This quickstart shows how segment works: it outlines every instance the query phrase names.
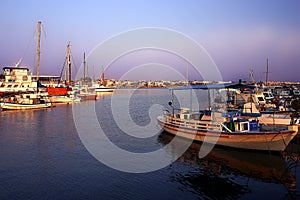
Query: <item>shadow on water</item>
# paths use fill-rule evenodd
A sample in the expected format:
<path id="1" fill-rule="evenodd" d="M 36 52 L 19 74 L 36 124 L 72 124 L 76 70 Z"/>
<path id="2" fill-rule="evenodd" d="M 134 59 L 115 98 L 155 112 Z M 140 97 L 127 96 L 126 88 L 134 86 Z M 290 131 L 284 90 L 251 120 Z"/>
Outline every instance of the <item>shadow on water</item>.
<path id="1" fill-rule="evenodd" d="M 251 192 L 253 186 L 248 186 L 250 185 L 249 181 L 254 179 L 259 182 L 266 183 L 272 183 L 282 185 L 286 190 L 286 199 L 295 199 L 299 195 L 296 195 L 296 177 L 291 171 L 295 166 L 287 163 L 285 158 L 286 152 L 283 155 L 257 152 L 245 151 L 215 146 L 211 152 L 201 160 L 198 156 L 198 154 L 202 144 L 193 142 L 189 149 L 181 156 L 179 157 L 178 162 L 185 165 L 194 166 L 194 170 L 183 173 L 176 173 L 172 178 L 182 184 L 183 188 L 199 194 L 199 196 L 216 199 L 233 199 L 240 198 L 246 194 Z M 174 137 L 163 131 L 158 137 L 158 141 L 164 145 L 168 144 Z M 171 154 L 176 154 L 178 146 L 189 141 L 182 139 L 177 143 L 169 145 L 167 151 Z"/>

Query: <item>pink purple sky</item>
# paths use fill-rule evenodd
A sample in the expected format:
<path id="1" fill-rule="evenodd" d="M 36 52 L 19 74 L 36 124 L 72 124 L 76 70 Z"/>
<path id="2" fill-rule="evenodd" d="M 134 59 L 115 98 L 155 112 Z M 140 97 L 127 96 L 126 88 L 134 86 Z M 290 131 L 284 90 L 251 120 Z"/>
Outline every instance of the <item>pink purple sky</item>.
<path id="1" fill-rule="evenodd" d="M 237 0 L 218 1 L 214 0 L 189 0 L 185 1 L 167 0 L 156 0 L 142 1 L 138 0 L 116 1 L 89 0 L 85 1 L 68 0 L 64 1 L 29 1 L 1 0 L 0 5 L 0 66 L 14 65 L 21 57 L 23 66 L 27 66 L 34 72 L 37 33 L 35 33 L 38 20 L 42 22 L 43 27 L 41 45 L 41 74 L 48 75 L 60 75 L 65 60 L 67 43 L 71 41 L 71 50 L 75 65 L 79 68 L 83 61 L 83 51 L 87 54 L 100 43 L 121 32 L 144 27 L 160 27 L 174 30 L 184 34 L 194 39 L 205 48 L 218 67 L 224 80 L 236 80 L 240 79 L 249 80 L 249 69 L 253 68 L 255 81 L 265 81 L 266 59 L 269 58 L 269 81 L 300 81 L 300 1 L 294 0 L 247 0 L 243 1 Z M 164 53 L 158 56 L 158 52 L 146 51 L 132 54 L 125 58 L 121 58 L 106 70 L 106 78 L 118 78 L 138 64 L 144 64 L 144 70 L 138 70 L 129 77 L 135 79 L 179 79 L 175 75 L 171 76 L 166 72 L 164 67 L 160 70 L 158 65 L 147 72 L 147 63 L 155 62 L 160 63 L 159 56 L 168 61 L 163 63 L 175 68 L 185 74 L 185 62 L 179 59 Z M 99 77 L 102 63 L 95 67 L 95 76 Z M 190 80 L 199 79 L 192 69 L 189 73 Z M 144 60 L 135 61 L 142 58 L 141 54 L 146 55 Z M 90 66 L 89 73 L 92 78 L 93 71 Z"/>

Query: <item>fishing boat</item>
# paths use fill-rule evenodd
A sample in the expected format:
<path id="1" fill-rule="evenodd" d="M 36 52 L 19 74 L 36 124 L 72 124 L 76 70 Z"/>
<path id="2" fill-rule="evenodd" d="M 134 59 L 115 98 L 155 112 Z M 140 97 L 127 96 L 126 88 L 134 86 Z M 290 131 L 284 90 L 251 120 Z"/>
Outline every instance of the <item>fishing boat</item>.
<path id="1" fill-rule="evenodd" d="M 300 126 L 300 119 L 296 117 L 293 121 L 290 116 L 297 111 L 291 105 L 289 109 L 282 109 L 281 106 L 277 106 L 273 103 L 267 103 L 265 96 L 258 92 L 251 92 L 247 93 L 236 93 L 234 98 L 236 102 L 232 102 L 236 110 L 237 107 L 242 107 L 242 115 L 250 117 L 255 116 L 259 117 L 259 121 L 264 124 L 267 125 L 277 125 L 281 126 L 293 124 L 298 124 L 296 125 Z M 291 102 L 295 101 L 299 101 L 297 100 L 291 100 Z"/>
<path id="2" fill-rule="evenodd" d="M 228 147 L 251 150 L 270 151 L 283 151 L 293 138 L 297 135 L 298 127 L 295 125 L 288 126 L 288 128 L 276 130 L 267 130 L 262 126 L 260 124 L 258 120 L 254 118 L 251 119 L 242 117 L 239 111 L 234 111 L 230 112 L 226 111 L 218 105 L 212 105 L 209 109 L 201 111 L 192 111 L 188 108 L 184 108 L 174 109 L 173 103 L 169 102 L 172 107 L 172 113 L 165 112 L 164 115 L 157 118 L 159 125 L 167 132 L 178 136 L 197 141 L 209 143 Z M 233 87 L 241 87 L 241 84 L 228 84 L 226 85 L 218 85 L 194 86 L 187 87 L 184 89 L 217 89 Z M 178 109 L 177 113 L 173 112 Z"/>
<path id="3" fill-rule="evenodd" d="M 42 98 L 40 95 L 36 94 L 21 94 L 19 95 L 15 95 L 15 97 L 11 97 L 9 98 L 5 101 L 1 103 L 1 108 L 3 111 L 6 110 L 22 110 L 35 109 L 48 108 L 52 106 L 51 100 L 50 102 L 49 99 Z"/>
<path id="4" fill-rule="evenodd" d="M 79 92 L 79 94 L 77 94 L 77 97 L 81 98 L 83 101 L 90 100 L 97 100 L 97 96 L 95 92 L 91 90 L 90 90 L 88 86 L 82 86 L 84 87 L 80 87 Z"/>

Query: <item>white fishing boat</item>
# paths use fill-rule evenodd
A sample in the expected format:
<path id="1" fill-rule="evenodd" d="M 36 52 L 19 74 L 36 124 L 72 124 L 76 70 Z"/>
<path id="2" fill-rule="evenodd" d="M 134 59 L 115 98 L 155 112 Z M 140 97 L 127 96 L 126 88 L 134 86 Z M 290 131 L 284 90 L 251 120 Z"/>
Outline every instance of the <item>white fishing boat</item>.
<path id="1" fill-rule="evenodd" d="M 50 102 L 49 99 L 45 99 L 40 96 L 41 95 L 35 94 L 21 94 L 19 95 L 14 96 L 16 97 L 11 97 L 9 98 L 5 101 L 1 103 L 1 108 L 3 111 L 6 110 L 22 110 L 35 109 L 48 108 L 52 106 L 51 100 Z"/>
<path id="2" fill-rule="evenodd" d="M 260 124 L 258 120 L 252 119 L 248 119 L 241 117 L 240 112 L 236 111 L 232 112 L 228 112 L 221 109 L 214 109 L 205 111 L 193 112 L 186 108 L 180 108 L 178 113 L 174 113 L 174 106 L 172 109 L 172 113 L 165 113 L 164 115 L 157 118 L 159 125 L 168 133 L 196 141 L 205 142 L 222 146 L 250 150 L 273 151 L 283 151 L 293 138 L 297 135 L 298 129 L 297 125 L 292 125 L 287 128 L 278 130 L 265 130 Z M 238 85 L 228 84 L 229 85 L 217 86 L 210 86 L 190 87 L 190 89 L 213 89 L 223 87 L 238 87 Z M 169 104 L 173 107 L 173 102 Z"/>

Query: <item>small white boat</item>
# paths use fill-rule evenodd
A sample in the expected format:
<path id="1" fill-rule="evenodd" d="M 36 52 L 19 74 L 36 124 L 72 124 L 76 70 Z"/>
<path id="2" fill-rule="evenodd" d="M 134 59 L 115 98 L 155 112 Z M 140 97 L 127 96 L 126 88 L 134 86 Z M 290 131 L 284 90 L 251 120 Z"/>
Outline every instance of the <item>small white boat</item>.
<path id="1" fill-rule="evenodd" d="M 115 88 L 111 87 L 107 87 L 103 85 L 98 86 L 100 87 L 95 88 L 95 92 L 97 93 L 110 92 L 114 92 Z"/>
<path id="2" fill-rule="evenodd" d="M 81 99 L 79 97 L 71 96 L 52 96 L 48 99 L 50 99 L 52 103 L 67 104 L 69 104 L 77 102 L 81 102 Z"/>
<path id="3" fill-rule="evenodd" d="M 1 103 L 1 108 L 3 111 L 6 110 L 22 110 L 35 109 L 48 108 L 52 106 L 52 102 L 47 99 L 44 99 L 39 96 L 40 95 L 34 94 L 23 94 L 19 95 L 14 96 L 16 97 L 11 97 L 7 100 L 6 101 Z"/>
<path id="4" fill-rule="evenodd" d="M 97 100 L 97 96 L 96 94 L 93 90 L 86 86 L 82 87 L 79 90 L 79 94 L 77 94 L 77 97 L 81 98 L 80 99 L 84 101 L 89 100 Z"/>

